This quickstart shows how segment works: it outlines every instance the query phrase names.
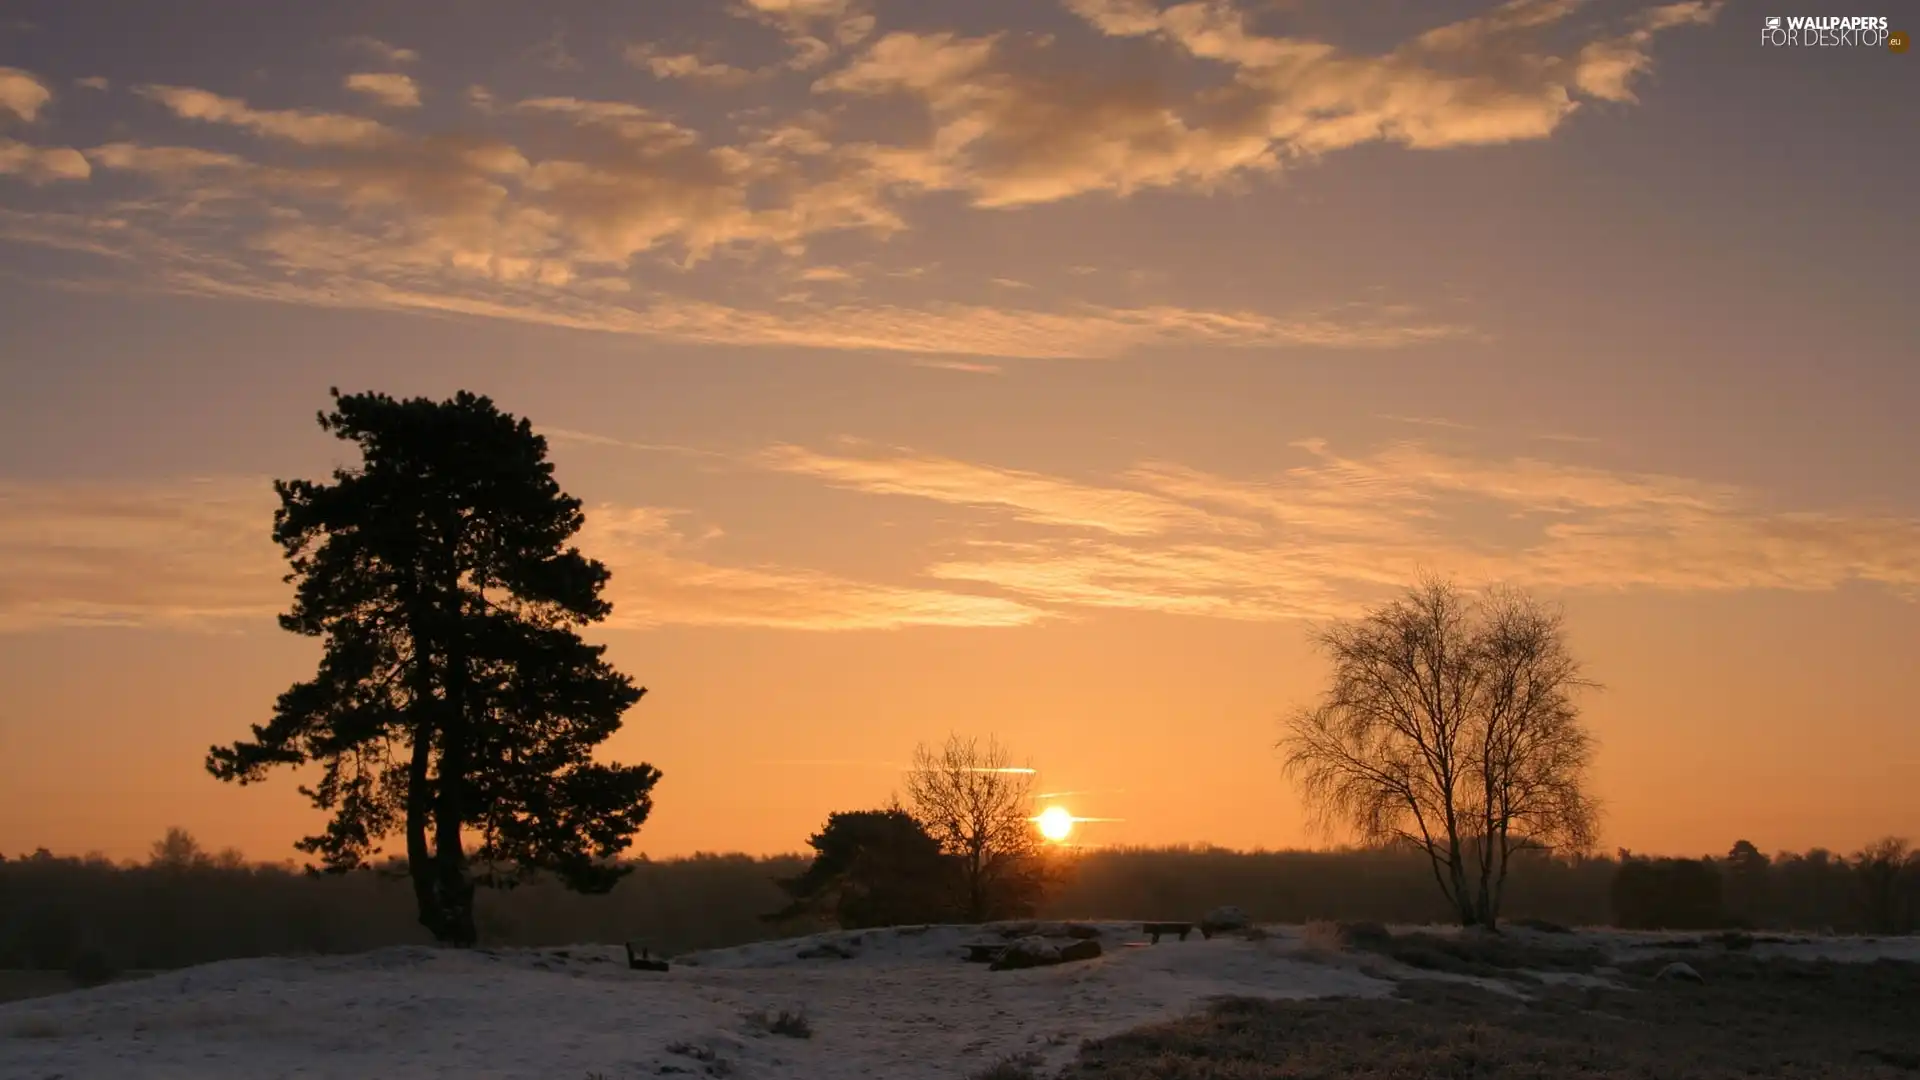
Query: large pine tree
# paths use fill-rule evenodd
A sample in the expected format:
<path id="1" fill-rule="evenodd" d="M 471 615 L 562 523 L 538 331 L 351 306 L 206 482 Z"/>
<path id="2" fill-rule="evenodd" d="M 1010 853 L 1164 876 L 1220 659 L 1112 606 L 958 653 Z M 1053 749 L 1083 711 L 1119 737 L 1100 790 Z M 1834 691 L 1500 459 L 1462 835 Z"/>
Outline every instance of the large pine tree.
<path id="1" fill-rule="evenodd" d="M 332 817 L 324 831 L 297 844 L 337 873 L 365 866 L 383 839 L 402 832 L 421 921 L 441 943 L 474 944 L 474 885 L 509 885 L 527 871 L 550 871 L 579 892 L 607 892 L 625 871 L 609 864 L 646 819 L 659 772 L 649 765 L 597 764 L 592 751 L 619 729 L 624 712 L 645 694 L 575 631 L 608 615 L 612 606 L 599 595 L 611 574 L 568 543 L 584 523 L 580 504 L 554 482 L 544 439 L 486 398 L 463 392 L 446 401 L 335 392 L 320 427 L 360 448 L 361 466 L 335 471 L 332 482 L 278 481 L 274 536 L 286 552 L 297 594 L 283 628 L 325 640 L 317 674 L 282 693 L 270 723 L 252 726 L 253 739 L 211 749 L 206 766 L 215 777 L 244 784 L 261 779 L 271 766 L 319 764 L 319 781 L 300 790 Z"/>

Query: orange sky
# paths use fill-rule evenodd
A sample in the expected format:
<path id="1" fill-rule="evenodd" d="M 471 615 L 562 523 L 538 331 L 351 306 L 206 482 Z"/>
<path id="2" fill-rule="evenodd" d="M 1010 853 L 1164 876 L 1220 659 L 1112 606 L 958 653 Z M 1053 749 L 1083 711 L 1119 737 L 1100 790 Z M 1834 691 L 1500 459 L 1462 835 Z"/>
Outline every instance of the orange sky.
<path id="1" fill-rule="evenodd" d="M 1312 699 L 1324 671 L 1305 634 L 1429 570 L 1524 585 L 1564 605 L 1574 648 L 1606 690 L 1590 698 L 1607 845 L 1700 854 L 1747 838 L 1770 850 L 1919 834 L 1920 350 L 1911 319 L 1920 150 L 1895 138 L 1920 62 L 1879 49 L 1769 49 L 1745 9 L 1704 3 L 1158 4 L 1145 0 L 962 4 L 803 0 L 533 8 L 353 3 L 182 15 L 121 3 L 113 20 L 31 0 L 0 33 L 0 378 L 0 849 L 138 854 L 170 824 L 271 859 L 318 824 L 287 777 L 237 790 L 201 771 L 207 745 L 240 737 L 318 654 L 272 624 L 285 602 L 268 479 L 323 474 L 341 450 L 311 422 L 328 389 L 489 394 L 549 436 L 561 483 L 590 506 L 583 547 L 613 568 L 610 656 L 651 690 L 610 750 L 665 771 L 639 851 L 793 851 L 829 812 L 884 802 L 918 740 L 998 735 L 1070 798 L 1088 843 L 1315 844 L 1272 750 L 1281 714 Z"/>

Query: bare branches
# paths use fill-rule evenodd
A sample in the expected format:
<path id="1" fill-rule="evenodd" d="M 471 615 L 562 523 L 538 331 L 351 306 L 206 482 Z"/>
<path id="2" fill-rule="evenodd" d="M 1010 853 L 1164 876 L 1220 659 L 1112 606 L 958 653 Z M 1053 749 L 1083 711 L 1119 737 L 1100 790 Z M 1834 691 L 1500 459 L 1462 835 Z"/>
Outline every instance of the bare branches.
<path id="1" fill-rule="evenodd" d="M 984 920 L 999 914 L 1015 914 L 1026 902 L 1027 884 L 1033 880 L 1042 840 L 1032 818 L 1034 771 L 1014 764 L 1007 750 L 992 739 L 986 744 L 952 735 L 939 750 L 918 746 L 905 784 L 913 814 L 959 866 L 964 905 L 969 919 Z"/>
<path id="2" fill-rule="evenodd" d="M 1448 582 L 1427 578 L 1397 599 L 1354 621 L 1323 629 L 1315 637 L 1334 663 L 1331 683 L 1319 706 L 1298 712 L 1288 723 L 1285 764 L 1322 827 L 1345 825 L 1370 843 L 1408 842 L 1428 854 L 1441 889 L 1466 923 L 1494 923 L 1511 857 L 1518 850 L 1546 848 L 1585 851 L 1594 843 L 1598 809 L 1583 785 L 1594 747 L 1573 700 L 1578 691 L 1593 687 L 1565 646 L 1561 615 L 1518 590 L 1498 587 L 1472 599 Z"/>

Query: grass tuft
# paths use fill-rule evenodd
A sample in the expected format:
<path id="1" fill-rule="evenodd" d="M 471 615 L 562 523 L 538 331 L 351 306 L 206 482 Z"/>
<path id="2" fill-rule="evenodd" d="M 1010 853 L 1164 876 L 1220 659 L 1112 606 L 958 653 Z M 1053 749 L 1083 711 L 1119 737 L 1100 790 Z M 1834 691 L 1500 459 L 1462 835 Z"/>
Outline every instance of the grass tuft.
<path id="1" fill-rule="evenodd" d="M 803 1010 L 780 1009 L 777 1013 L 765 1010 L 748 1014 L 748 1020 L 754 1026 L 767 1033 L 784 1037 L 803 1039 L 811 1039 L 813 1032 L 810 1021 Z"/>
<path id="2" fill-rule="evenodd" d="M 1024 1052 L 1007 1057 L 983 1070 L 970 1075 L 968 1080 L 1039 1080 L 1038 1070 L 1044 1059 L 1036 1052 Z"/>

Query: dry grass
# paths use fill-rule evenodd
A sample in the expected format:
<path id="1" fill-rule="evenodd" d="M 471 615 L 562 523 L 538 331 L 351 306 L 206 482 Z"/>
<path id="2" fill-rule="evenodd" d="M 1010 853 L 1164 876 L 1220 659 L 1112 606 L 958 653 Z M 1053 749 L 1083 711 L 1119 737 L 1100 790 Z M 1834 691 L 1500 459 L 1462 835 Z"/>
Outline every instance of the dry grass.
<path id="1" fill-rule="evenodd" d="M 1031 1051 L 1010 1056 L 983 1070 L 970 1074 L 967 1080 L 1035 1080 L 1038 1075 L 1036 1070 L 1044 1059 L 1038 1054 Z"/>
<path id="2" fill-rule="evenodd" d="M 1706 985 L 1653 982 L 1656 960 L 1630 966 L 1622 975 L 1627 989 L 1532 987 L 1529 1001 L 1462 983 L 1418 980 L 1402 983 L 1400 998 L 1302 1001 L 1222 1000 L 1197 1016 L 1083 1045 L 1077 1062 L 1060 1075 L 1063 1080 L 1329 1080 L 1333 1078 L 1491 1080 L 1641 1080 L 1730 1080 L 1760 1076 L 1798 1080 L 1915 1080 L 1920 1065 L 1920 965 L 1885 962 L 1867 965 L 1760 961 L 1744 954 L 1699 957 Z"/>
<path id="3" fill-rule="evenodd" d="M 1303 929 L 1302 940 L 1303 947 L 1316 954 L 1331 955 L 1342 953 L 1349 947 L 1346 935 L 1338 923 L 1324 920 L 1307 923 Z"/>
<path id="4" fill-rule="evenodd" d="M 802 1010 L 781 1009 L 777 1011 L 769 1010 L 748 1013 L 746 1018 L 751 1026 L 766 1033 L 790 1038 L 807 1039 L 812 1037 L 813 1032 L 810 1020 Z"/>

